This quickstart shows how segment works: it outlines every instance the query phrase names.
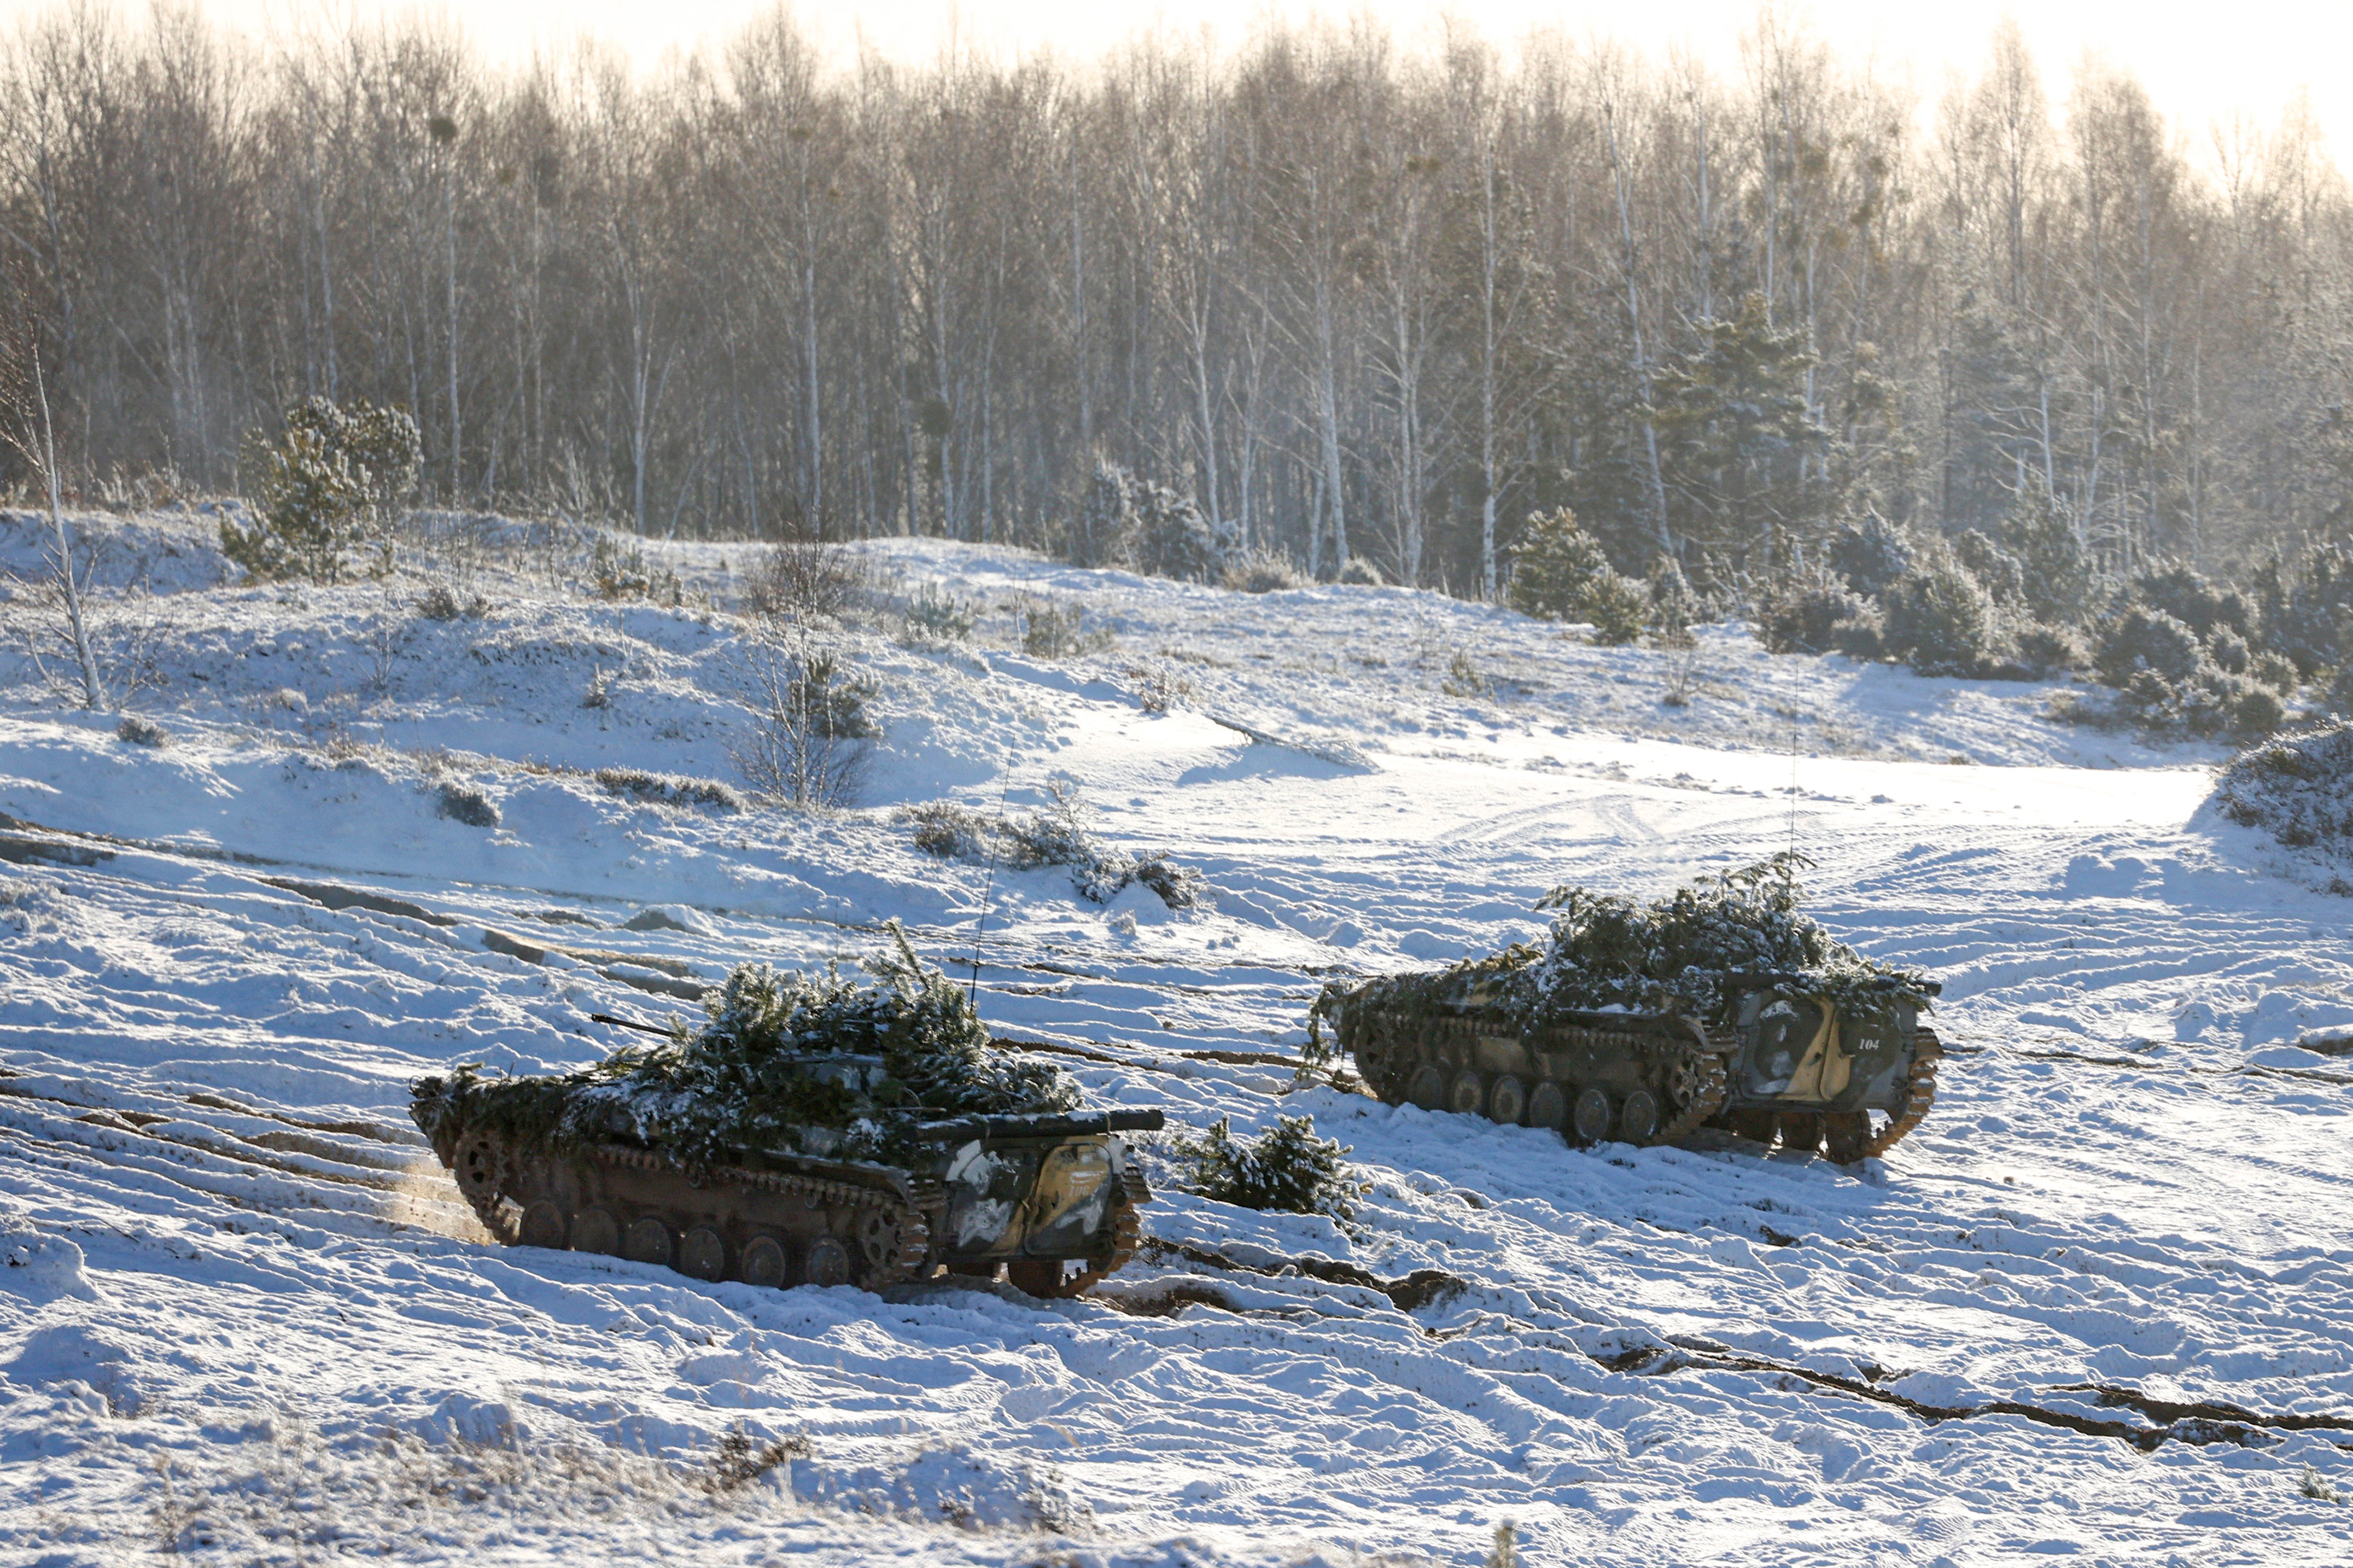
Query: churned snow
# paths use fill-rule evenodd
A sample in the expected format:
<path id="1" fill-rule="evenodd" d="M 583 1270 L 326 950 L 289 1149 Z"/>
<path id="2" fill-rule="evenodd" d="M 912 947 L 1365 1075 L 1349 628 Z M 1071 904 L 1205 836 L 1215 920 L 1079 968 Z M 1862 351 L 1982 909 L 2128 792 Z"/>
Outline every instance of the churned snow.
<path id="1" fill-rule="evenodd" d="M 1334 586 L 1252 597 L 927 541 L 870 548 L 888 581 L 939 584 L 987 607 L 976 640 L 944 652 L 901 647 L 885 623 L 836 637 L 876 679 L 885 731 L 860 810 L 830 817 L 647 804 L 601 789 L 588 770 L 617 764 L 730 782 L 756 655 L 726 607 L 744 547 L 672 547 L 689 607 L 594 603 L 477 561 L 484 616 L 418 619 L 416 581 L 291 593 L 228 584 L 196 519 L 121 524 L 112 558 L 163 684 L 132 700 L 169 738 L 145 746 L 49 698 L 21 658 L 0 667 L 0 1558 L 66 1565 L 179 1550 L 199 1561 L 1135 1563 L 1483 1562 L 1504 1521 L 1539 1563 L 2323 1563 L 2352 1556 L 2353 1316 L 2351 904 L 2287 877 L 2263 840 L 2204 809 L 2215 756 L 2048 722 L 2049 688 L 1923 679 L 1892 668 L 1766 655 L 1736 626 L 1707 629 L 1691 704 L 1663 705 L 1669 660 L 1425 593 Z M 1160 1184 L 1149 1251 L 1085 1300 L 1041 1305 L 1004 1288 L 757 1290 L 595 1257 L 488 1246 L 405 1114 L 407 1079 L 462 1060 L 533 1072 L 585 1062 L 615 1043 L 590 1011 L 665 1017 L 740 958 L 805 963 L 869 952 L 895 916 L 1006 1036 L 1059 1046 L 1092 1098 L 1250 1128 L 1310 1110 L 1371 1184 L 1355 1224 L 1230 1210 Z M 1560 880 L 1648 893 L 1793 845 L 1817 860 L 1815 909 L 1840 937 L 1940 978 L 1949 1059 L 1936 1111 L 1907 1142 L 1857 1171 L 1746 1148 L 1568 1150 L 1556 1136 L 1291 1085 L 1308 1003 L 1326 977 L 1445 961 L 1540 931 L 1531 902 Z M 922 856 L 892 808 L 945 796 L 983 811 L 1030 807 L 1071 779 L 1105 838 L 1199 868 L 1211 905 L 1088 904 L 1060 868 L 1011 872 Z M 1060 661 L 1016 652 L 1008 605 L 1019 595 L 1081 600 L 1110 643 Z M 448 782 L 483 791 L 495 828 L 440 815 Z M 740 1430 L 754 1461 L 723 1474 L 717 1443 Z M 1153 715 L 1135 695 L 1152 679 L 1181 701 Z"/>

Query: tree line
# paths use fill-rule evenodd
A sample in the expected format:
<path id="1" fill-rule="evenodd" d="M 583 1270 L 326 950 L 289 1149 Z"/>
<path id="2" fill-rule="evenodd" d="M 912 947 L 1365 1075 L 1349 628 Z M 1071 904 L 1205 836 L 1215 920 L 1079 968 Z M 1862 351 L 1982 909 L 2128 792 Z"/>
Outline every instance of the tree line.
<path id="1" fill-rule="evenodd" d="M 445 33 L 408 25 L 260 46 L 167 6 L 134 26 L 78 5 L 33 20 L 0 50 L 0 297 L 47 378 L 60 463 L 84 494 L 213 491 L 253 484 L 256 440 L 311 397 L 408 410 L 422 439 L 417 482 L 432 504 L 596 516 L 651 534 L 834 539 L 907 531 L 1063 547 L 1105 462 L 1191 500 L 1222 545 L 1284 554 L 1321 575 L 1364 558 L 1391 579 L 1492 597 L 1527 518 L 1567 508 L 1624 571 L 1675 557 L 1704 585 L 1785 582 L 1863 519 L 1922 535 L 1991 532 L 2021 510 L 2061 525 L 2111 581 L 2171 560 L 2231 576 L 2347 533 L 2353 433 L 2346 416 L 2353 210 L 2306 115 L 2200 136 L 2168 122 L 2132 77 L 2095 62 L 2046 85 L 2013 26 L 1992 36 L 1981 68 L 1926 107 L 1767 12 L 1725 75 L 1541 36 L 1505 52 L 1461 29 L 1414 53 L 1371 27 L 1263 31 L 1227 55 L 1145 42 L 1092 63 L 860 60 L 835 68 L 781 11 L 702 56 L 651 73 L 592 49 L 493 69 Z"/>

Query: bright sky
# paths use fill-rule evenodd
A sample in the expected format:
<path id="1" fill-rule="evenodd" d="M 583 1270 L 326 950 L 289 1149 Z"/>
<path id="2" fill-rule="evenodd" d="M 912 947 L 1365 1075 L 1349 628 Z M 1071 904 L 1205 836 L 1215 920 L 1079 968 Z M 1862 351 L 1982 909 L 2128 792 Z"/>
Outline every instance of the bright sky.
<path id="1" fill-rule="evenodd" d="M 2069 71 L 2088 48 L 2137 73 L 2173 123 L 2203 148 L 2212 123 L 2242 113 L 2269 129 L 2298 92 L 2307 92 L 2333 150 L 2353 146 L 2353 0 L 2238 0 L 2227 5 L 2166 0 L 1816 0 L 1782 8 L 1831 40 L 1851 63 L 1870 59 L 1933 100 L 1951 69 L 1975 74 L 1993 29 L 2005 15 L 2018 16 L 2055 102 L 2063 100 Z M 951 38 L 998 57 L 1050 47 L 1063 55 L 1089 58 L 1144 31 L 1232 45 L 1261 19 L 1371 15 L 1409 45 L 1450 11 L 1501 44 L 1539 26 L 1559 26 L 1574 37 L 1604 36 L 1654 56 L 1680 47 L 1727 74 L 1737 68 L 1737 39 L 1759 14 L 1754 0 L 1492 0 L 1448 5 L 1438 0 L 1169 0 L 1130 5 L 1094 0 L 805 0 L 794 8 L 806 27 L 846 58 L 863 39 L 897 58 L 929 58 Z M 481 48 L 510 60 L 586 31 L 647 59 L 726 37 L 773 0 L 503 0 L 445 5 L 403 0 L 195 0 L 201 11 L 257 34 L 301 16 L 424 14 L 451 18 Z M 0 16 L 47 11 L 53 0 L 0 0 Z M 138 15 L 139 0 L 117 0 L 124 15 Z"/>

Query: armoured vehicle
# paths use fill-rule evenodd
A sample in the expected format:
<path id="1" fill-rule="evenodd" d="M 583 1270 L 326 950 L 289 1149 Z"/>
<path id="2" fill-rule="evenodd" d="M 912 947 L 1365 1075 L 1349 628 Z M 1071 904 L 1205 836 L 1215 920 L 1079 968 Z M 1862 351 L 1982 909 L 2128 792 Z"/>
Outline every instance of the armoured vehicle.
<path id="1" fill-rule="evenodd" d="M 773 1287 L 850 1284 L 871 1289 L 947 1272 L 991 1277 L 1001 1263 L 1010 1283 L 1039 1297 L 1074 1296 L 1127 1261 L 1139 1243 L 1137 1207 L 1151 1197 L 1141 1171 L 1117 1133 L 1161 1128 L 1159 1110 L 961 1117 L 911 1124 L 884 1159 L 823 1158 L 783 1150 L 736 1150 L 718 1163 L 679 1162 L 608 1114 L 600 1135 L 581 1136 L 579 1117 L 562 1131 L 533 1132 L 491 1109 L 498 1103 L 449 1079 L 427 1078 L 414 1085 L 411 1112 L 484 1226 L 501 1243 L 604 1253 L 672 1268 L 693 1278 Z M 848 1075 L 880 1071 L 880 1058 L 837 1058 L 812 1064 L 813 1071 Z M 507 1079 L 496 1086 L 508 1092 L 538 1083 L 565 1094 L 565 1079 Z"/>
<path id="2" fill-rule="evenodd" d="M 1413 974 L 1328 988 L 1317 1007 L 1372 1090 L 1387 1102 L 1481 1115 L 1503 1123 L 1556 1128 L 1572 1142 L 1678 1142 L 1705 1126 L 1849 1163 L 1884 1152 L 1920 1121 L 1931 1106 L 1941 1047 L 1934 1032 L 1919 1022 L 1917 994 L 1934 994 L 1935 984 L 1915 980 L 1849 989 L 1842 1002 L 1807 989 L 1808 976 L 1759 973 L 1725 976 L 1722 1014 L 1710 1021 L 1682 1011 L 1547 1010 L 1534 1019 L 1504 1005 L 1491 965 L 1461 965 L 1452 986 Z"/>
<path id="3" fill-rule="evenodd" d="M 966 990 L 921 962 L 893 922 L 893 948 L 863 962 L 871 984 L 829 967 L 803 973 L 744 963 L 703 998 L 706 1022 L 662 1026 L 598 1013 L 590 1018 L 654 1037 L 563 1077 L 502 1077 L 468 1067 L 413 1084 L 411 1113 L 484 1225 L 500 1242 L 613 1254 L 703 1278 L 769 1286 L 854 1284 L 870 1289 L 948 1272 L 995 1276 L 1039 1296 L 1075 1295 L 1128 1260 L 1140 1240 L 1136 1209 L 1151 1194 L 1120 1132 L 1160 1129 L 1159 1110 L 1084 1110 L 1068 1075 L 990 1039 Z"/>

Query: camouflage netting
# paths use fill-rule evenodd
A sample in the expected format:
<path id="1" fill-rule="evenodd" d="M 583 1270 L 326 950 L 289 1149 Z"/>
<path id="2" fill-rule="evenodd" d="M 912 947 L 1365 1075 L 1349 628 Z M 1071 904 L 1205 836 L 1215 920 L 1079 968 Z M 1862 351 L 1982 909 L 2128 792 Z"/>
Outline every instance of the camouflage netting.
<path id="1" fill-rule="evenodd" d="M 719 1163 L 745 1149 L 887 1161 L 902 1154 L 913 1126 L 951 1115 L 1062 1112 L 1078 1105 L 1078 1089 L 1062 1071 L 995 1048 L 965 991 L 919 960 L 893 921 L 894 949 L 864 963 L 873 983 L 843 976 L 837 966 L 804 973 L 745 963 L 703 999 L 709 1020 L 691 1033 L 680 1023 L 670 1040 L 624 1047 L 592 1067 L 559 1077 L 502 1079 L 469 1068 L 414 1085 L 417 1119 L 430 1137 L 441 1127 L 491 1125 L 519 1138 L 576 1145 L 619 1133 L 639 1139 L 682 1163 Z"/>
<path id="2" fill-rule="evenodd" d="M 1489 987 L 1485 1001 L 1528 1028 L 1563 1011 L 1676 1012 L 1714 1023 L 1725 1017 L 1735 979 L 1771 977 L 1778 991 L 1828 997 L 1841 1006 L 1904 998 L 1925 1009 L 1929 995 L 1922 974 L 1870 959 L 1835 939 L 1800 908 L 1804 894 L 1796 874 L 1812 862 L 1787 852 L 1763 862 L 1708 879 L 1647 903 L 1574 887 L 1555 888 L 1535 907 L 1559 910 L 1546 943 L 1516 944 L 1497 953 L 1438 970 L 1386 977 L 1358 988 L 1335 984 L 1316 1005 L 1320 1018 L 1349 994 L 1387 1006 L 1434 1008 Z"/>

